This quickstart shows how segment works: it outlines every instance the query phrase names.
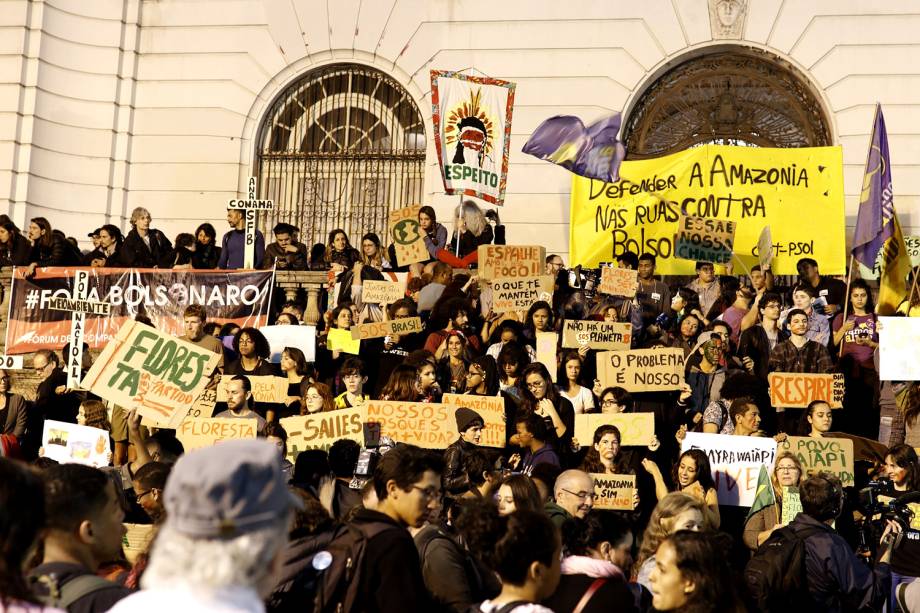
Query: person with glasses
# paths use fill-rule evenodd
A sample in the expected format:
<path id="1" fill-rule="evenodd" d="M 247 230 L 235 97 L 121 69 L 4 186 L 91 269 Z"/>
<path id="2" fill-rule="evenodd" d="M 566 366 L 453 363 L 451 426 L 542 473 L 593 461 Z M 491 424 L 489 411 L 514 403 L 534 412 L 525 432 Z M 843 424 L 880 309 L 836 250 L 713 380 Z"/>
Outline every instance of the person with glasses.
<path id="1" fill-rule="evenodd" d="M 545 423 L 542 417 L 535 414 L 519 415 L 515 423 L 517 443 L 525 452 L 523 459 L 519 453 L 512 454 L 508 463 L 516 470 L 529 477 L 537 465 L 549 464 L 561 469 L 560 459 L 552 445 L 547 442 L 548 437 Z"/>
<path id="2" fill-rule="evenodd" d="M 542 418 L 546 424 L 548 436 L 547 441 L 564 455 L 571 447 L 571 441 L 574 434 L 574 408 L 569 400 L 560 395 L 550 376 L 546 366 L 539 362 L 527 365 L 523 370 L 518 381 L 519 391 L 522 399 L 520 410 L 522 414 L 535 414 Z"/>
<path id="3" fill-rule="evenodd" d="M 133 485 L 136 501 L 155 524 L 161 523 L 165 516 L 165 509 L 163 505 L 163 492 L 173 464 L 154 461 L 146 464 L 137 470 L 133 477 Z"/>
<path id="4" fill-rule="evenodd" d="M 759 312 L 760 320 L 757 324 L 743 331 L 740 337 L 738 355 L 747 370 L 766 382 L 769 371 L 769 362 L 770 354 L 774 347 L 789 338 L 789 332 L 778 325 L 781 309 L 782 300 L 779 294 L 769 292 L 764 294 L 753 308 Z"/>
<path id="5" fill-rule="evenodd" d="M 466 387 L 464 393 L 468 395 L 491 396 L 498 396 L 499 392 L 499 387 L 498 372 L 495 360 L 491 356 L 487 355 L 478 358 L 469 365 L 466 378 Z"/>
<path id="6" fill-rule="evenodd" d="M 28 416 L 27 409 L 29 403 L 20 395 L 11 393 L 12 386 L 11 377 L 8 370 L 0 370 L 0 434 L 3 438 L 3 450 L 11 449 L 15 445 L 15 455 L 19 455 L 19 449 L 25 436 Z"/>
<path id="7" fill-rule="evenodd" d="M 765 540 L 777 529 L 783 527 L 782 518 L 782 500 L 784 492 L 791 488 L 795 488 L 796 492 L 804 475 L 804 470 L 798 458 L 791 451 L 784 451 L 777 454 L 771 478 L 776 503 L 754 513 L 747 518 L 744 526 L 743 539 L 744 544 L 752 551 L 756 551 Z"/>
<path id="8" fill-rule="evenodd" d="M 31 460 L 36 458 L 40 446 L 44 421 L 48 419 L 77 424 L 77 416 L 80 399 L 75 393 L 67 391 L 67 376 L 60 366 L 60 359 L 55 352 L 44 349 L 36 352 L 33 358 L 33 369 L 39 382 L 36 392 L 36 398 L 32 407 L 28 412 L 27 431 L 24 441 L 24 452 L 27 459 Z"/>
<path id="9" fill-rule="evenodd" d="M 565 521 L 574 517 L 583 520 L 593 507 L 594 501 L 594 482 L 590 475 L 582 470 L 572 469 L 562 472 L 556 480 L 553 491 L 554 500 L 546 503 L 544 510 L 556 527 L 560 528 Z"/>

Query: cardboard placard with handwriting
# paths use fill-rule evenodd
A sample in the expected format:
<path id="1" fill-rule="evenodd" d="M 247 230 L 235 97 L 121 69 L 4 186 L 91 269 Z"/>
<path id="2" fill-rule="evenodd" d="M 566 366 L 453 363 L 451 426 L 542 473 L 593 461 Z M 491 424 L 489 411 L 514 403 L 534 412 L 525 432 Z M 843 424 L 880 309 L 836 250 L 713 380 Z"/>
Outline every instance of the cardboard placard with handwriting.
<path id="1" fill-rule="evenodd" d="M 708 457 L 720 505 L 751 507 L 755 497 L 761 466 L 773 467 L 777 451 L 777 444 L 774 439 L 765 437 L 739 436 L 707 433 L 688 432 L 682 443 L 681 452 L 693 449 L 701 449 Z"/>
<path id="2" fill-rule="evenodd" d="M 485 280 L 491 280 L 497 278 L 530 278 L 544 275 L 546 267 L 545 261 L 546 255 L 544 246 L 530 245 L 497 245 L 489 244 L 478 246 L 478 278 Z"/>
<path id="3" fill-rule="evenodd" d="M 442 403 L 449 406 L 453 412 L 460 407 L 464 407 L 474 410 L 482 416 L 485 424 L 481 434 L 480 446 L 504 448 L 506 444 L 506 427 L 504 398 L 500 396 L 481 396 L 477 395 L 444 393 L 442 397 Z"/>
<path id="4" fill-rule="evenodd" d="M 625 268 L 620 268 L 609 266 L 605 266 L 601 268 L 601 280 L 599 285 L 597 291 L 604 294 L 632 298 L 636 295 L 638 283 L 638 274 L 636 270 Z"/>
<path id="5" fill-rule="evenodd" d="M 563 328 L 562 347 L 578 349 L 584 346 L 597 350 L 611 350 L 615 351 L 628 350 L 631 344 L 632 336 L 632 327 L 631 323 L 611 322 L 604 322 L 588 320 L 565 320 Z"/>
<path id="6" fill-rule="evenodd" d="M 428 403 L 373 400 L 367 402 L 367 422 L 380 424 L 379 436 L 388 436 L 397 442 L 407 443 L 429 449 L 445 449 L 459 437 L 454 416 L 454 407 L 441 403 Z"/>
<path id="7" fill-rule="evenodd" d="M 210 446 L 224 440 L 257 438 L 257 420 L 253 418 L 240 419 L 236 418 L 190 418 L 186 417 L 176 430 L 176 437 L 183 445 L 186 452 L 191 450 Z"/>
<path id="8" fill-rule="evenodd" d="M 682 259 L 711 262 L 715 264 L 726 264 L 731 261 L 733 248 L 736 225 L 734 221 L 686 215 L 681 215 L 678 221 L 678 228 L 675 247 L 675 256 Z"/>
<path id="9" fill-rule="evenodd" d="M 273 403 L 277 403 L 284 402 L 287 397 L 287 392 L 289 383 L 287 377 L 269 376 L 247 376 L 251 384 L 253 397 L 256 402 Z M 217 402 L 227 402 L 227 389 L 233 379 L 233 375 L 222 375 L 217 386 Z"/>
<path id="10" fill-rule="evenodd" d="M 496 278 L 491 281 L 493 311 L 497 313 L 505 313 L 515 311 L 526 311 L 537 301 L 545 301 L 551 304 L 554 285 L 554 280 L 552 276 L 543 275 L 539 277 L 525 278 Z"/>
<path id="11" fill-rule="evenodd" d="M 405 285 L 394 281 L 366 280 L 362 281 L 361 301 L 366 304 L 380 304 L 389 305 L 405 297 Z"/>
<path id="12" fill-rule="evenodd" d="M 597 353 L 597 375 L 603 387 L 621 387 L 630 392 L 662 391 L 677 390 L 684 381 L 684 368 L 685 360 L 683 350 L 679 348 L 658 348 L 623 351 L 610 351 Z"/>
<path id="13" fill-rule="evenodd" d="M 126 559 L 129 563 L 134 564 L 140 554 L 147 552 L 153 536 L 153 530 L 154 526 L 151 524 L 142 524 L 124 523 L 125 533 L 122 538 L 122 544 Z"/>
<path id="14" fill-rule="evenodd" d="M 808 475 L 822 471 L 830 472 L 838 476 L 844 486 L 855 486 L 854 457 L 853 441 L 849 439 L 837 438 L 827 438 L 797 437 L 791 436 L 778 444 L 778 452 L 788 451 L 794 454 L 800 462 Z"/>
<path id="15" fill-rule="evenodd" d="M 329 449 L 335 441 L 342 439 L 352 440 L 362 445 L 364 444 L 363 424 L 367 421 L 367 409 L 363 406 L 355 408 L 288 417 L 280 419 L 280 424 L 288 434 L 287 445 L 287 457 L 293 464 L 300 452 L 309 449 Z"/>
<path id="16" fill-rule="evenodd" d="M 556 349 L 558 341 L 558 334 L 554 332 L 537 332 L 536 337 L 536 351 L 537 361 L 543 364 L 547 369 L 551 378 L 555 383 L 557 367 L 556 354 Z"/>
<path id="17" fill-rule="evenodd" d="M 380 338 L 393 335 L 403 335 L 412 333 L 421 332 L 423 328 L 420 317 L 412 317 L 361 324 L 350 327 L 352 339 L 361 340 L 375 338 Z"/>
<path id="18" fill-rule="evenodd" d="M 768 375 L 768 380 L 772 406 L 776 407 L 797 408 L 807 408 L 812 401 L 821 400 L 828 402 L 831 408 L 841 408 L 844 394 L 844 377 L 842 373 L 822 374 L 773 372 Z"/>
<path id="19" fill-rule="evenodd" d="M 634 499 L 636 492 L 636 475 L 589 473 L 594 483 L 594 509 L 609 510 L 619 510 L 632 511 L 634 507 Z"/>
<path id="20" fill-rule="evenodd" d="M 418 222 L 420 204 L 391 211 L 388 218 L 388 232 L 395 251 L 398 266 L 405 266 L 412 263 L 427 261 L 430 255 L 424 242 L 423 233 Z"/>
<path id="21" fill-rule="evenodd" d="M 595 431 L 602 425 L 614 425 L 619 429 L 621 436 L 620 446 L 647 446 L 651 444 L 655 435 L 654 424 L 654 413 L 648 412 L 641 412 L 637 413 L 609 413 L 575 414 L 575 430 L 574 437 L 582 447 L 592 446 Z"/>

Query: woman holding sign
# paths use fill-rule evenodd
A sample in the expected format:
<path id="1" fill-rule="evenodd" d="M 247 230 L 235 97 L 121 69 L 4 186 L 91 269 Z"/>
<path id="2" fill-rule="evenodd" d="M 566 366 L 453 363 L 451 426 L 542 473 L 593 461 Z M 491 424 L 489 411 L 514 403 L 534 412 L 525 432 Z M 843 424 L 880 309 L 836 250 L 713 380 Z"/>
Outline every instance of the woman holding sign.
<path id="1" fill-rule="evenodd" d="M 802 431 L 804 435 L 813 438 L 822 438 L 826 433 L 830 431 L 833 423 L 832 410 L 828 403 L 823 400 L 815 400 L 809 404 L 803 416 Z"/>
<path id="2" fill-rule="evenodd" d="M 763 542 L 776 530 L 784 526 L 782 522 L 782 495 L 785 488 L 798 488 L 805 472 L 799 460 L 792 452 L 784 451 L 777 455 L 771 478 L 771 484 L 774 492 L 775 504 L 766 507 L 748 516 L 744 525 L 743 542 L 751 551 L 756 551 Z"/>
<path id="3" fill-rule="evenodd" d="M 840 347 L 839 371 L 844 374 L 844 394 L 842 415 L 846 423 L 841 429 L 868 438 L 877 438 L 879 418 L 879 375 L 875 368 L 874 357 L 878 344 L 877 321 L 870 289 L 864 280 L 858 279 L 851 282 L 846 314 L 838 314 L 833 321 L 834 344 Z"/>
<path id="4" fill-rule="evenodd" d="M 704 505 L 708 523 L 714 529 L 718 529 L 721 522 L 717 492 L 713 478 L 709 460 L 705 452 L 699 449 L 691 449 L 682 453 L 672 471 L 672 482 L 677 485 L 677 491 L 691 496 Z M 663 500 L 668 494 L 668 489 L 658 465 L 650 459 L 642 459 L 642 467 L 654 478 L 656 495 L 659 501 Z"/>

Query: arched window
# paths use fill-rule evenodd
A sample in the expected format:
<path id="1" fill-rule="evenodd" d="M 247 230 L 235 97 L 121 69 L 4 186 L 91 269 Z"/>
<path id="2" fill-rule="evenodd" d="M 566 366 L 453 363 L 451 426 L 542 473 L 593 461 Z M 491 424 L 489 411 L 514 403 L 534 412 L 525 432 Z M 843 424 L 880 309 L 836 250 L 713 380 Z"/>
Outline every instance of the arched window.
<path id="1" fill-rule="evenodd" d="M 820 103 L 807 84 L 787 62 L 761 51 L 740 47 L 729 51 L 723 50 L 687 60 L 668 70 L 643 92 L 630 112 L 624 131 L 628 160 L 666 155 L 703 143 L 780 147 L 826 146 L 832 144 L 831 132 Z"/>
<path id="2" fill-rule="evenodd" d="M 260 131 L 258 159 L 260 197 L 275 200 L 275 210 L 261 216 L 260 224 L 267 237 L 274 224 L 283 221 L 300 227 L 300 240 L 309 247 L 316 242 L 326 243 L 330 230 L 342 226 L 356 247 L 360 247 L 361 234 L 375 231 L 385 244 L 387 219 L 389 210 L 421 202 L 424 182 L 425 127 L 418 109 L 408 93 L 392 78 L 372 68 L 349 64 L 338 64 L 312 71 L 287 88 L 270 107 Z"/>

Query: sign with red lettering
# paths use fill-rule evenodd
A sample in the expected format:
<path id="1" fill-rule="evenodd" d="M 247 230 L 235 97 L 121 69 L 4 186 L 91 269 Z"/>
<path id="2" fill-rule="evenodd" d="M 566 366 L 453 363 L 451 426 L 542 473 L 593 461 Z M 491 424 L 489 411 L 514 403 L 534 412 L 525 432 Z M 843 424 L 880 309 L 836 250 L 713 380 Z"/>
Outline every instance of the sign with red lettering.
<path id="1" fill-rule="evenodd" d="M 632 336 L 632 327 L 631 323 L 609 322 L 603 322 L 588 320 L 564 320 L 562 343 L 563 348 L 579 348 L 583 346 L 587 346 L 592 349 L 603 350 L 628 350 L 631 344 Z"/>
<path id="2" fill-rule="evenodd" d="M 419 226 L 418 217 L 421 206 L 417 205 L 391 211 L 388 220 L 388 230 L 395 252 L 398 266 L 405 266 L 409 264 L 428 260 L 430 255 L 424 242 L 423 234 Z"/>
<path id="3" fill-rule="evenodd" d="M 495 278 L 513 278 L 517 279 L 537 277 L 544 274 L 546 254 L 544 246 L 532 245 L 496 245 L 488 244 L 478 246 L 478 278 L 485 280 L 491 280 Z"/>
<path id="4" fill-rule="evenodd" d="M 596 291 L 601 293 L 616 296 L 621 296 L 630 298 L 635 297 L 638 284 L 638 274 L 636 270 L 625 268 L 618 268 L 610 266 L 605 266 L 601 268 L 601 281 Z"/>
<path id="5" fill-rule="evenodd" d="M 186 452 L 191 450 L 209 446 L 224 440 L 251 438 L 257 438 L 257 420 L 253 418 L 194 418 L 186 417 L 176 430 L 176 437 L 182 444 Z"/>
<path id="6" fill-rule="evenodd" d="M 799 408 L 807 408 L 810 403 L 816 400 L 823 400 L 829 404 L 831 408 L 841 408 L 844 394 L 844 377 L 842 373 L 823 374 L 774 372 L 769 374 L 768 379 L 772 406 L 776 407 Z"/>
<path id="7" fill-rule="evenodd" d="M 594 509 L 632 511 L 634 507 L 634 502 L 636 491 L 636 475 L 591 473 L 590 475 L 594 482 Z"/>

